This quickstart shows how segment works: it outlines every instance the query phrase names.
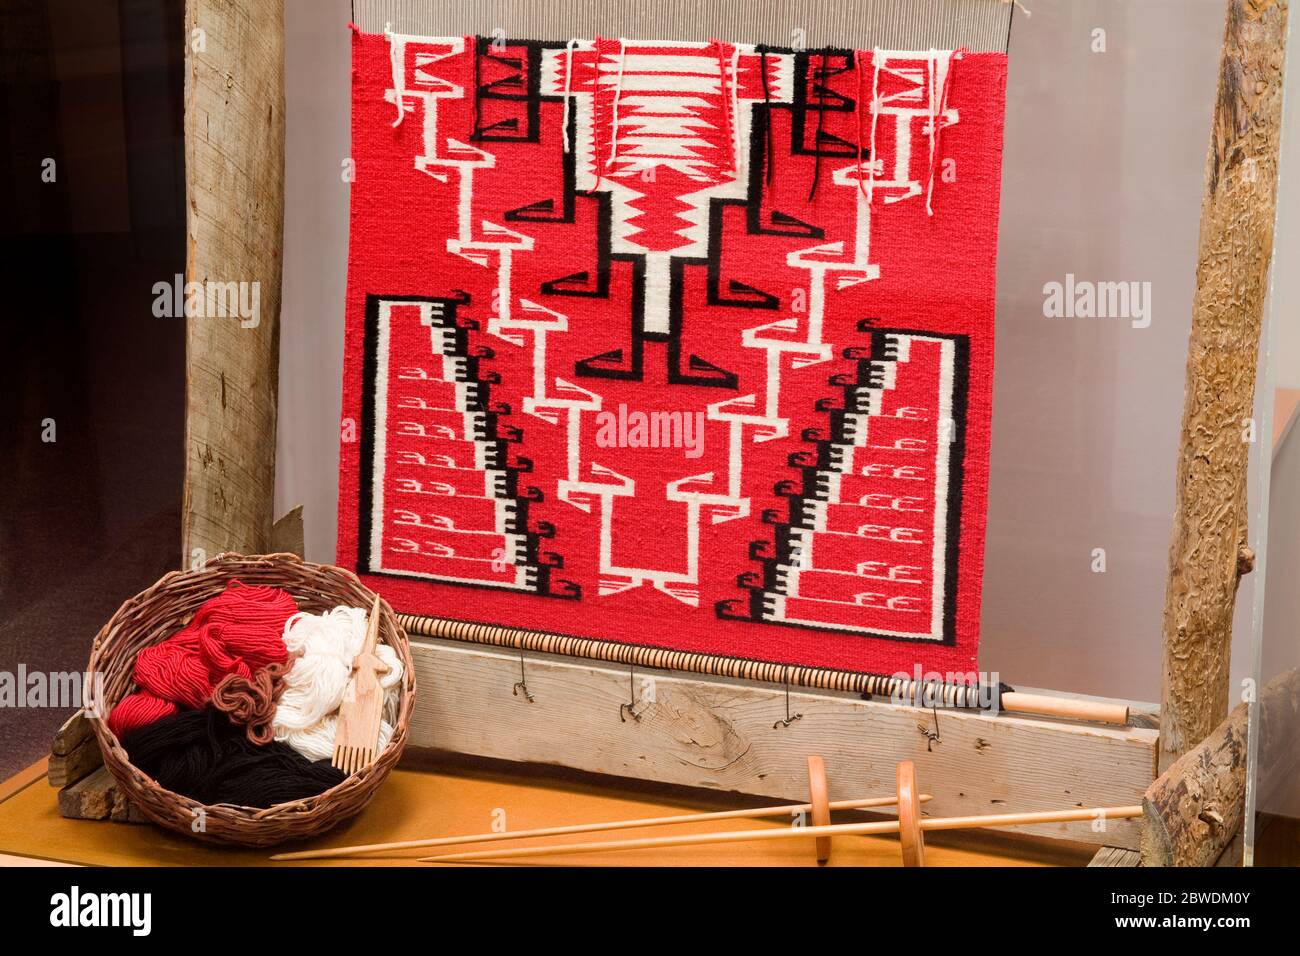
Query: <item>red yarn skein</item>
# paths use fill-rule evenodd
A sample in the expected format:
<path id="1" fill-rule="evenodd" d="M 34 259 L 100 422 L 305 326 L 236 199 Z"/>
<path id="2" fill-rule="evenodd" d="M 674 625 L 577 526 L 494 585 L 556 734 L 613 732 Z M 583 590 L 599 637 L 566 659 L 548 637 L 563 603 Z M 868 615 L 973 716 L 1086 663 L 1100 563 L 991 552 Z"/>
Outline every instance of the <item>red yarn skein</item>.
<path id="1" fill-rule="evenodd" d="M 108 718 L 109 729 L 118 737 L 183 709 L 198 709 L 208 701 L 216 684 L 232 673 L 250 680 L 254 672 L 270 664 L 283 664 L 288 658 L 282 635 L 285 623 L 298 609 L 291 596 L 279 588 L 265 586 L 247 587 L 233 580 L 225 592 L 203 603 L 188 626 L 159 644 L 138 653 L 133 675 L 140 689 L 115 705 Z"/>
<path id="2" fill-rule="evenodd" d="M 190 631 L 192 625 L 162 643 L 142 650 L 137 656 L 134 672 L 136 682 L 143 691 L 162 699 L 171 701 L 190 709 L 200 708 L 210 692 L 208 664 L 200 657 L 198 633 Z"/>
<path id="3" fill-rule="evenodd" d="M 110 713 L 108 721 L 109 727 L 119 739 L 126 733 L 177 713 L 179 709 L 171 702 L 146 692 L 137 692 L 126 697 L 115 706 Z"/>

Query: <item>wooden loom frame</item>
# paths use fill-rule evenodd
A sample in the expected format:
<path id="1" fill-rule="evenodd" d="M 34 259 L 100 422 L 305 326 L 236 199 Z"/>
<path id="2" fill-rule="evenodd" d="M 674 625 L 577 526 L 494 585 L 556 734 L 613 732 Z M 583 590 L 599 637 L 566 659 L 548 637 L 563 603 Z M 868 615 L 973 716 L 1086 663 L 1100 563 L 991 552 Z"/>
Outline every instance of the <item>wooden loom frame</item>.
<path id="1" fill-rule="evenodd" d="M 836 792 L 887 791 L 897 760 L 915 759 L 934 798 L 930 812 L 941 815 L 1046 807 L 1124 804 L 1157 785 L 1158 768 L 1206 739 L 1225 716 L 1228 645 L 1237 580 L 1251 568 L 1245 534 L 1246 448 L 1203 426 L 1249 417 L 1272 237 L 1288 0 L 1227 0 L 1228 16 L 1206 183 L 1164 641 L 1164 709 L 1134 704 L 1130 725 L 1119 727 L 950 709 L 939 713 L 825 689 L 799 689 L 798 667 L 785 671 L 781 684 L 640 669 L 541 653 L 429 638 L 412 642 L 422 693 L 412 724 L 411 743 L 441 750 L 788 799 L 802 799 L 807 753 L 824 753 Z M 184 499 L 184 561 L 225 551 L 301 550 L 301 509 L 272 526 L 283 195 L 283 0 L 186 0 L 186 38 L 201 29 L 210 40 L 205 51 L 187 45 L 185 115 L 189 279 L 241 277 L 261 281 L 266 307 L 260 328 L 250 332 L 233 323 L 190 322 L 187 327 L 187 468 Z M 1156 838 L 1125 820 L 1105 828 L 1046 826 L 1029 831 L 1131 850 Z M 1184 833 L 1174 811 L 1155 810 L 1166 832 Z M 1216 831 L 1193 842 L 1222 849 L 1234 834 Z M 1185 758 L 1169 772 L 1189 773 L 1196 761 Z M 1248 187 L 1240 182 L 1243 161 L 1252 169 Z M 1240 759 L 1226 772 L 1244 774 Z"/>

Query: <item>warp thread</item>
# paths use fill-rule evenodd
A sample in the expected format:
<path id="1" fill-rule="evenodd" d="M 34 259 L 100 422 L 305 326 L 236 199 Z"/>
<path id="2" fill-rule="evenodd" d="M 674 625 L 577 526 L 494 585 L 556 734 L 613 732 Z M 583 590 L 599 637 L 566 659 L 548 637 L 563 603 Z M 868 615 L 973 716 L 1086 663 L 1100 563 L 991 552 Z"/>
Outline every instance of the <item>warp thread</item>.
<path id="1" fill-rule="evenodd" d="M 472 106 L 472 120 L 469 135 L 470 140 L 481 139 L 480 128 L 480 114 L 481 72 L 480 49 L 479 39 L 477 35 L 466 36 L 466 45 L 472 45 L 472 94 L 470 98 Z"/>
<path id="2" fill-rule="evenodd" d="M 826 95 L 830 88 L 826 85 L 827 69 L 827 53 L 821 51 L 819 69 L 814 74 L 812 85 L 817 97 L 817 122 L 814 143 L 814 164 L 813 177 L 807 199 L 811 202 L 815 198 L 821 175 L 824 119 L 827 110 Z"/>
<path id="3" fill-rule="evenodd" d="M 940 51 L 932 50 L 929 65 L 931 93 L 931 111 L 929 131 L 930 159 L 926 190 L 926 215 L 933 216 L 932 201 L 934 180 L 938 158 L 938 145 L 940 133 L 948 125 L 946 117 L 948 100 L 953 76 L 957 63 L 967 51 L 964 46 L 946 55 L 946 68 L 943 82 L 936 97 L 934 90 L 937 80 L 938 62 L 945 54 Z"/>
<path id="4" fill-rule="evenodd" d="M 119 739 L 134 730 L 185 709 L 198 709 L 207 703 L 216 684 L 229 673 L 251 678 L 254 672 L 270 664 L 284 664 L 288 655 L 282 636 L 286 621 L 298 611 L 292 597 L 281 589 L 268 586 L 247 587 L 233 580 L 224 592 L 202 604 L 187 627 L 160 643 L 138 653 L 134 667 L 134 680 L 141 689 L 120 701 L 109 714 L 108 726 Z"/>
<path id="5" fill-rule="evenodd" d="M 731 149 L 731 170 L 736 173 L 740 173 L 740 164 L 743 154 L 741 136 L 739 93 L 740 85 L 739 78 L 740 46 L 733 44 L 730 65 L 731 82 L 730 87 L 730 108 L 732 136 Z"/>
<path id="6" fill-rule="evenodd" d="M 602 64 L 603 56 L 601 48 L 603 39 L 598 33 L 593 40 L 593 63 L 594 77 L 592 83 L 592 136 L 593 158 L 592 163 L 595 179 L 593 191 L 599 191 L 605 166 L 599 158 L 602 145 L 601 138 L 603 133 L 599 105 L 602 88 Z"/>
<path id="7" fill-rule="evenodd" d="M 569 123 L 571 106 L 570 102 L 571 98 L 573 66 L 573 55 L 575 47 L 579 41 L 575 38 L 571 38 L 566 45 L 565 64 L 565 77 L 563 99 L 562 128 L 562 137 L 563 151 L 566 155 L 570 152 Z"/>
<path id="8" fill-rule="evenodd" d="M 255 744 L 269 744 L 274 738 L 273 722 L 277 702 L 285 689 L 284 676 L 289 670 L 292 664 L 271 664 L 256 671 L 251 679 L 238 674 L 231 674 L 222 679 L 213 690 L 211 699 L 212 707 L 226 714 L 232 723 L 245 727 L 248 740 Z"/>
<path id="9" fill-rule="evenodd" d="M 259 745 L 248 740 L 243 728 L 232 724 L 224 714 L 209 706 L 198 710 L 182 711 L 129 733 L 121 740 L 133 765 L 154 779 L 162 787 L 206 805 L 227 804 L 261 809 L 316 796 L 343 782 L 347 775 L 324 761 L 312 762 L 281 742 Z"/>
<path id="10" fill-rule="evenodd" d="M 274 722 L 275 740 L 284 742 L 308 758 L 318 760 L 330 757 L 333 752 L 339 710 L 352 672 L 352 662 L 365 643 L 367 613 L 365 609 L 340 606 L 323 614 L 300 613 L 293 616 L 284 626 L 284 643 L 297 658 L 284 679 L 285 687 L 275 712 Z M 380 730 L 379 749 L 385 748 L 393 732 L 403 671 L 401 661 L 391 647 L 381 643 L 376 646 L 376 654 L 389 668 L 378 678 L 384 693 L 384 712 Z"/>
<path id="11" fill-rule="evenodd" d="M 739 143 L 737 130 L 738 124 L 738 80 L 737 73 L 739 46 L 733 44 L 730 59 L 730 84 L 728 73 L 728 62 L 725 45 L 719 40 L 713 37 L 709 42 L 716 56 L 719 73 L 719 90 L 723 103 L 723 117 L 729 152 L 726 161 L 728 170 L 738 172 Z"/>
<path id="12" fill-rule="evenodd" d="M 882 51 L 878 48 L 873 47 L 872 54 L 872 80 L 870 118 L 870 132 L 869 149 L 870 161 L 867 200 L 869 204 L 873 201 L 876 170 L 877 166 L 877 121 L 879 113 L 879 81 L 883 56 Z"/>
<path id="13" fill-rule="evenodd" d="M 390 51 L 390 63 L 396 112 L 396 117 L 391 125 L 395 128 L 401 124 L 404 118 L 405 72 L 404 56 L 405 52 L 405 38 L 393 32 L 391 28 L 391 23 L 385 23 L 384 35 L 388 39 Z"/>
<path id="14" fill-rule="evenodd" d="M 611 173 L 616 170 L 616 163 L 618 151 L 618 142 L 620 123 L 619 113 L 624 83 L 624 78 L 626 63 L 626 40 L 619 38 L 619 46 L 618 69 L 611 112 L 611 120 L 610 151 L 606 167 Z"/>
<path id="15" fill-rule="evenodd" d="M 854 124 L 856 135 L 857 158 L 859 163 L 857 181 L 860 194 L 869 199 L 862 167 L 862 159 L 867 156 L 863 144 L 862 111 L 864 97 L 863 86 L 864 71 L 862 65 L 862 57 L 863 51 L 855 50 L 853 54 L 856 85 L 854 108 Z M 874 165 L 876 156 L 872 155 L 867 160 Z M 873 111 L 877 109 L 877 105 L 873 102 L 869 108 Z"/>
<path id="16" fill-rule="evenodd" d="M 768 64 L 767 60 L 768 46 L 759 44 L 756 49 L 760 56 L 760 67 L 761 81 L 765 111 L 765 121 L 764 126 L 765 132 L 764 155 L 765 181 L 769 186 L 772 182 L 773 170 L 773 121 L 771 111 L 771 97 L 768 74 Z"/>

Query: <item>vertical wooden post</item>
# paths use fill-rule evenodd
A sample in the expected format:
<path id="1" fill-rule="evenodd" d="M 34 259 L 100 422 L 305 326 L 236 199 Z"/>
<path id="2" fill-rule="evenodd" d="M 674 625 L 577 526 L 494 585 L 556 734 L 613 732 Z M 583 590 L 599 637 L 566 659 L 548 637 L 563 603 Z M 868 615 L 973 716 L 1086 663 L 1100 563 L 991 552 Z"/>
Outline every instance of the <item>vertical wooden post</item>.
<path id="1" fill-rule="evenodd" d="M 1273 243 L 1288 0 L 1229 0 L 1202 207 L 1196 287 L 1189 345 L 1173 530 L 1163 627 L 1160 771 L 1207 737 L 1224 719 L 1228 710 L 1231 631 L 1238 581 L 1253 565 L 1246 525 L 1248 452 L 1260 331 Z"/>
<path id="2" fill-rule="evenodd" d="M 183 511 L 183 561 L 186 566 L 225 550 L 255 552 L 267 549 L 272 528 L 282 248 L 284 147 L 283 0 L 186 0 L 186 54 L 184 122 L 187 213 L 186 321 L 187 325 L 186 465 Z"/>

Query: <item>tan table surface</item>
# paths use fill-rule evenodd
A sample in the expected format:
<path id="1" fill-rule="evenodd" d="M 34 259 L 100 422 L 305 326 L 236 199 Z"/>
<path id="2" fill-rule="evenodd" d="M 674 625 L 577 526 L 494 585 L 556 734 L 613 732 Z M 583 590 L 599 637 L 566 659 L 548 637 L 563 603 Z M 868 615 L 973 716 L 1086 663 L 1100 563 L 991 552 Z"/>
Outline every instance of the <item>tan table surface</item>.
<path id="1" fill-rule="evenodd" d="M 507 829 L 654 816 L 729 808 L 741 805 L 724 797 L 707 804 L 699 794 L 649 794 L 576 780 L 484 768 L 431 764 L 417 758 L 395 771 L 360 815 L 329 834 L 293 848 L 384 842 L 492 830 L 494 812 L 504 813 Z M 13 857 L 93 865 L 292 865 L 268 861 L 269 851 L 207 847 L 149 825 L 63 819 L 57 811 L 57 791 L 45 782 L 42 763 L 0 784 L 0 865 L 14 863 Z M 814 866 L 812 839 L 599 853 L 520 861 L 526 865 L 671 866 Z M 1084 865 L 1092 854 L 1091 848 L 1002 834 L 946 833 L 926 844 L 928 866 L 1005 866 Z M 890 837 L 837 837 L 830 866 L 901 866 L 897 841 Z M 781 826 L 781 821 L 734 821 L 571 836 L 565 842 L 726 829 Z M 407 856 L 390 855 L 364 859 L 370 865 L 411 865 L 416 852 L 404 851 Z M 347 865 L 348 861 L 314 861 L 328 865 Z M 519 845 L 534 845 L 545 840 L 527 840 Z"/>

